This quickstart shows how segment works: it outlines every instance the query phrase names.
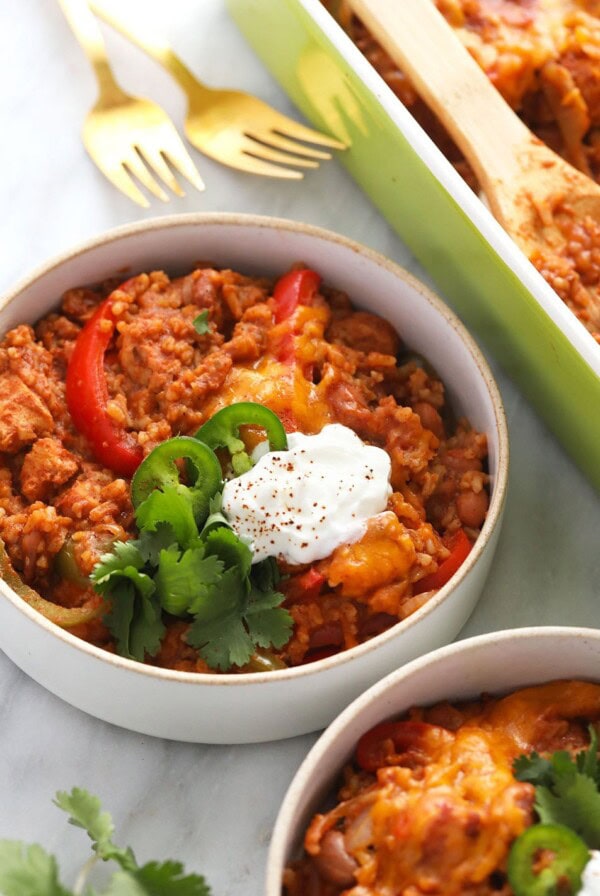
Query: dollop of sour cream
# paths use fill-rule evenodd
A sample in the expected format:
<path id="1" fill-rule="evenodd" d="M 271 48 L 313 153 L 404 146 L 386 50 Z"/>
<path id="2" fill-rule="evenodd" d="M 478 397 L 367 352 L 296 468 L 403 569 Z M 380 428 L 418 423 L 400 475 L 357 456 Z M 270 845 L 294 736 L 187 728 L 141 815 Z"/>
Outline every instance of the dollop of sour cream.
<path id="1" fill-rule="evenodd" d="M 590 853 L 590 858 L 584 869 L 582 876 L 582 886 L 578 892 L 578 896 L 600 896 L 600 852 L 593 849 Z"/>
<path id="2" fill-rule="evenodd" d="M 385 510 L 392 489 L 390 485 L 391 462 L 388 454 L 378 447 L 366 445 L 352 430 L 340 424 L 330 424 L 316 435 L 288 434 L 288 450 L 262 454 L 251 470 L 226 483 L 223 492 L 222 509 L 237 535 L 248 540 L 253 551 L 253 562 L 258 562 L 269 556 L 281 557 L 292 565 L 310 563 L 328 556 L 339 545 L 358 541 L 366 530 L 367 519 Z"/>

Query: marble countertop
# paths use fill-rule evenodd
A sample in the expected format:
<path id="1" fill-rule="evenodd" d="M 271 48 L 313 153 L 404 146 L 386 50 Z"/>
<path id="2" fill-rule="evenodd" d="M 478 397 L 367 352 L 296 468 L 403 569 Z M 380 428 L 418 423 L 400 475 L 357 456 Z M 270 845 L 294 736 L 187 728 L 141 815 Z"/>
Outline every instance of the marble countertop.
<path id="1" fill-rule="evenodd" d="M 210 746 L 161 741 L 112 727 L 68 706 L 23 675 L 7 658 L 0 654 L 0 836 L 38 842 L 59 856 L 64 883 L 71 886 L 88 847 L 84 834 L 68 825 L 52 801 L 55 791 L 81 785 L 99 796 L 116 821 L 118 842 L 131 844 L 140 860 L 175 858 L 206 876 L 216 896 L 254 896 L 262 892 L 267 848 L 277 809 L 293 775 L 317 734 L 281 742 L 246 746 Z M 208 187 L 202 195 L 190 189 L 186 197 L 140 210 L 107 183 L 87 156 L 78 134 L 96 93 L 92 74 L 57 5 L 43 0 L 22 0 L 17 4 L 0 3 L 0 31 L 5 37 L 0 65 L 3 89 L 0 99 L 1 288 L 5 291 L 40 262 L 112 226 L 163 214 L 204 210 L 261 213 L 298 219 L 339 231 L 386 254 L 426 281 L 426 275 L 337 161 L 326 163 L 300 183 L 271 181 L 237 173 L 191 151 Z M 513 626 L 556 624 L 595 626 L 598 620 L 600 503 L 595 492 L 509 380 L 490 359 L 505 402 L 512 447 L 509 496 L 503 530 L 485 593 L 460 637 Z M 177 17 L 159 0 L 145 0 L 144 17 L 154 16 L 183 58 L 208 83 L 247 89 L 289 114 L 297 115 L 279 87 L 266 73 L 229 18 L 222 0 L 177 0 Z M 121 39 L 104 29 L 118 77 L 132 92 L 153 97 L 182 125 L 184 98 L 169 77 Z"/>

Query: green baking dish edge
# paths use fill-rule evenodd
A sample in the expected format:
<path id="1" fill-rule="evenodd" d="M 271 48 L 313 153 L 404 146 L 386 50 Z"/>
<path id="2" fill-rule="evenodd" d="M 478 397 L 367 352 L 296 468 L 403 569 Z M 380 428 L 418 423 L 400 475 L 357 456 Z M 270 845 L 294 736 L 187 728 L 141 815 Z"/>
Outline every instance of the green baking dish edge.
<path id="1" fill-rule="evenodd" d="M 591 411 L 600 406 L 600 378 L 516 275 L 489 244 L 467 214 L 440 183 L 388 115 L 384 108 L 307 11 L 295 0 L 226 0 L 227 7 L 251 46 L 305 116 L 318 127 L 352 143 L 339 158 L 433 279 L 454 310 L 504 367 L 594 485 L 600 490 L 600 414 Z"/>

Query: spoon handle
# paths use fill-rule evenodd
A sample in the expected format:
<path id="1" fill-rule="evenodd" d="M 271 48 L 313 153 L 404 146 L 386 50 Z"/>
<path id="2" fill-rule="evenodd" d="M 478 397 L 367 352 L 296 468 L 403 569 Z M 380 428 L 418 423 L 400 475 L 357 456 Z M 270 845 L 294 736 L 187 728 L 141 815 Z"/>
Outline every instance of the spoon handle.
<path id="1" fill-rule="evenodd" d="M 472 167 L 482 187 L 492 202 L 488 187 L 492 171 L 494 183 L 502 182 L 509 183 L 522 172 L 517 160 L 519 150 L 531 144 L 533 136 L 493 86 L 431 0 L 349 0 L 350 5 L 369 30 L 408 77 L 420 95 L 444 125 Z"/>

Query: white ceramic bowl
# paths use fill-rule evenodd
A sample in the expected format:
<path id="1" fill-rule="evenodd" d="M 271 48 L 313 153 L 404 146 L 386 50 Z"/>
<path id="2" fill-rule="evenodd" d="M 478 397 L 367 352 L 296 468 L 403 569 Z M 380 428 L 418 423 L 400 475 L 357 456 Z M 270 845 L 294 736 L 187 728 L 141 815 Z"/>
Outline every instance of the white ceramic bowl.
<path id="1" fill-rule="evenodd" d="M 520 687 L 554 680 L 575 678 L 600 682 L 600 631 L 594 629 L 558 627 L 532 627 L 477 636 L 431 652 L 389 675 L 358 698 L 332 723 L 312 748 L 291 783 L 276 821 L 268 857 L 266 896 L 281 896 L 283 870 L 290 860 L 300 854 L 303 835 L 310 820 L 334 788 L 337 776 L 351 756 L 361 735 L 380 722 L 396 717 L 414 706 L 427 706 L 443 700 L 459 700 L 479 697 L 482 693 L 503 694 Z"/>
<path id="2" fill-rule="evenodd" d="M 410 347 L 431 361 L 445 384 L 452 407 L 488 436 L 491 498 L 488 516 L 475 546 L 455 576 L 424 607 L 383 634 L 347 652 L 302 667 L 266 673 L 234 675 L 192 674 L 154 668 L 109 654 L 56 627 L 26 605 L 5 583 L 0 581 L 0 648 L 32 678 L 71 704 L 99 718 L 142 733 L 179 740 L 212 743 L 254 742 L 278 739 L 325 727 L 360 692 L 400 665 L 453 639 L 466 621 L 481 592 L 497 542 L 504 505 L 507 479 L 508 440 L 501 400 L 485 360 L 459 320 L 430 291 L 403 270 L 376 253 L 329 232 L 285 220 L 235 215 L 208 214 L 161 218 L 114 230 L 76 249 L 37 271 L 3 300 L 0 310 L 0 333 L 22 322 L 33 322 L 54 308 L 66 288 L 150 269 L 185 272 L 198 260 L 208 260 L 246 272 L 277 275 L 299 260 L 317 269 L 328 283 L 342 289 L 365 308 L 388 318 Z"/>

